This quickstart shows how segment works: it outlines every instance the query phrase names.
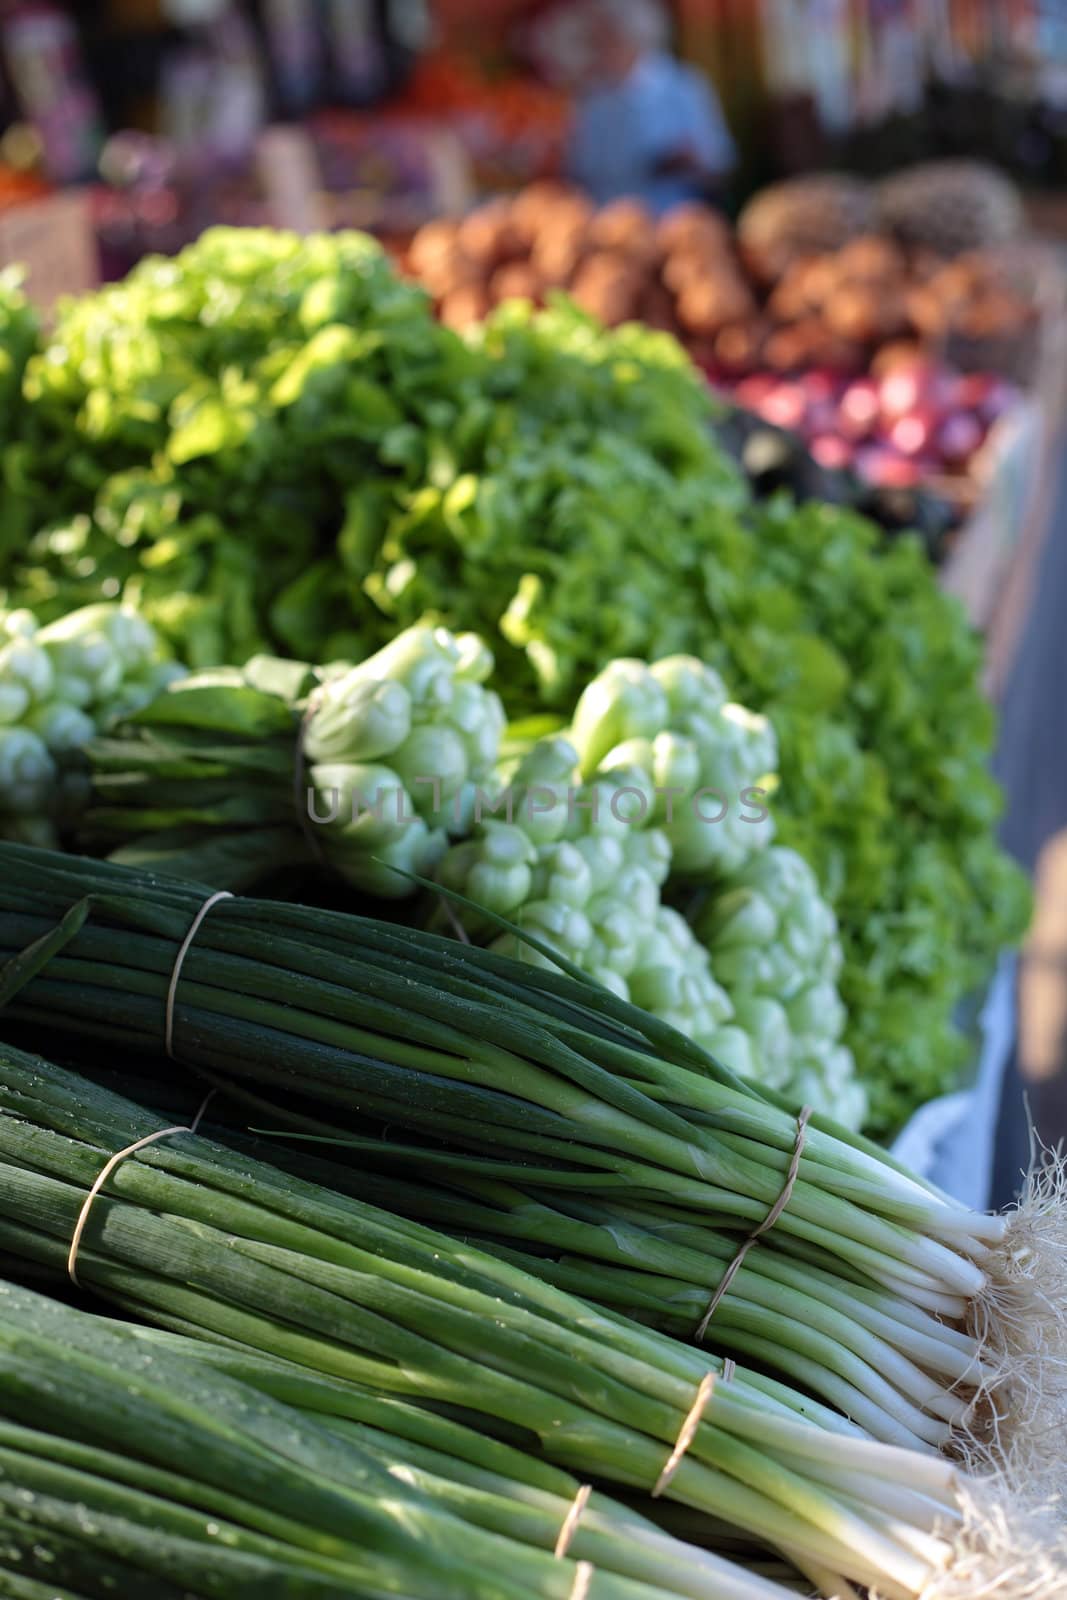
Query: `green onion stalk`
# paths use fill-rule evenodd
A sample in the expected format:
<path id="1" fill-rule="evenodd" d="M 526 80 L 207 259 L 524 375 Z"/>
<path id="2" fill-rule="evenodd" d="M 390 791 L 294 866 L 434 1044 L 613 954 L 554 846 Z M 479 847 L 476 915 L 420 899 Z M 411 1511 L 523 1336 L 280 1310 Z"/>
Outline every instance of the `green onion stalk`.
<path id="1" fill-rule="evenodd" d="M 297 1175 L 431 1225 L 511 1261 L 552 1284 L 677 1336 L 692 1335 L 737 1250 L 736 1236 L 670 1219 L 669 1209 L 614 1203 L 606 1220 L 599 1202 L 572 1193 L 516 1186 L 478 1171 L 478 1162 L 382 1134 L 344 1141 L 361 1159 L 340 1164 L 309 1155 L 302 1135 L 333 1144 L 338 1136 L 326 1123 L 304 1116 L 295 1145 L 268 1145 L 269 1159 Z M 973 1384 L 974 1343 L 918 1308 L 898 1323 L 885 1315 L 875 1294 L 817 1267 L 752 1252 L 713 1314 L 715 1349 L 769 1368 L 821 1397 L 875 1438 L 915 1449 L 950 1448 L 953 1424 L 968 1408 L 951 1386 Z M 160 1083 L 154 1063 L 120 1074 L 94 1060 L 84 1064 L 92 1078 L 177 1122 L 195 1115 L 201 1089 Z M 271 1104 L 246 1090 L 212 1100 L 213 1133 L 232 1147 L 250 1147 L 243 1126 L 250 1112 L 269 1118 Z"/>
<path id="2" fill-rule="evenodd" d="M 177 953 L 210 892 L 195 884 L 9 844 L 0 850 L 0 996 L 13 1020 L 103 1040 L 154 1060 L 167 1037 L 176 1060 L 215 1083 L 255 1096 L 257 1125 L 353 1141 L 352 1159 L 383 1126 L 424 1146 L 412 1159 L 429 1178 L 435 1171 L 511 1186 L 475 1231 L 506 1236 L 515 1224 L 492 1221 L 532 1207 L 522 1223 L 550 1257 L 578 1250 L 598 1262 L 698 1287 L 706 1263 L 708 1300 L 740 1245 L 766 1218 L 783 1193 L 798 1144 L 798 1112 L 729 1073 L 684 1036 L 591 983 L 408 928 L 266 901 L 222 900 L 201 919 L 168 1008 Z M 1063 1403 L 1062 1322 L 1067 1296 L 1058 1174 L 1052 1167 L 1036 1178 L 1026 1202 L 1008 1217 L 976 1214 L 907 1173 L 877 1148 L 816 1115 L 807 1126 L 788 1202 L 710 1318 L 712 1341 L 762 1339 L 751 1354 L 855 1415 L 880 1439 L 974 1452 L 1055 1454 L 1034 1418 L 1055 1416 Z M 777 1339 L 768 1315 L 811 1327 L 810 1340 Z M 735 1325 L 753 1299 L 760 1309 L 740 1331 Z M 824 1304 L 818 1323 L 809 1315 L 812 1297 Z M 602 1296 L 618 1305 L 612 1279 Z"/>
<path id="3" fill-rule="evenodd" d="M 822 1595 L 838 1595 L 842 1584 L 865 1584 L 885 1600 L 911 1600 L 962 1592 L 944 1587 L 963 1567 L 1009 1585 L 1028 1579 L 1018 1594 L 1053 1596 L 1032 1584 L 1060 1570 L 1054 1540 L 1004 1551 L 1001 1531 L 1018 1507 L 998 1489 L 998 1518 L 974 1510 L 993 1483 L 967 1479 L 948 1461 L 869 1441 L 842 1417 L 770 1379 L 740 1368 L 727 1377 L 717 1359 L 595 1308 L 469 1246 L 231 1151 L 189 1131 L 144 1146 L 114 1167 L 85 1218 L 85 1202 L 109 1157 L 164 1128 L 157 1116 L 43 1060 L 3 1046 L 0 1076 L 0 1251 L 64 1272 L 80 1217 L 84 1223 L 76 1259 L 78 1284 L 172 1331 L 226 1342 L 429 1405 L 459 1406 L 490 1434 L 501 1424 L 523 1431 L 549 1460 L 590 1480 L 663 1495 L 769 1543 L 813 1579 Z M 227 1480 L 244 1481 L 231 1463 Z"/>
<path id="4" fill-rule="evenodd" d="M 783 1587 L 674 1539 L 605 1497 L 558 1559 L 552 1554 L 569 1502 L 537 1485 L 538 1462 L 441 1419 L 337 1383 L 330 1385 L 331 1404 L 351 1414 L 326 1419 L 273 1397 L 278 1389 L 315 1402 L 324 1384 L 299 1370 L 244 1358 L 204 1361 L 209 1348 L 185 1338 L 149 1342 L 130 1330 L 0 1282 L 0 1594 L 5 1575 L 48 1578 L 100 1599 L 163 1593 L 169 1596 L 410 1596 L 414 1600 L 565 1600 L 579 1592 L 594 1600 L 670 1600 L 682 1594 L 712 1600 L 787 1600 Z M 457 1482 L 458 1462 L 439 1448 L 459 1437 L 471 1458 Z M 390 1431 L 394 1416 L 415 1442 Z"/>

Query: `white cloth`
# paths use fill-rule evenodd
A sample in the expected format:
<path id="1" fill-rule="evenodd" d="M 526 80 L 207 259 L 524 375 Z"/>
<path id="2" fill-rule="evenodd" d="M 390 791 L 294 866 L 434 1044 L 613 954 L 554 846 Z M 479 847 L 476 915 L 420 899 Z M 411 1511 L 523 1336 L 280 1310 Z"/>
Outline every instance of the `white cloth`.
<path id="1" fill-rule="evenodd" d="M 981 1015 L 982 1044 L 974 1082 L 969 1088 L 934 1099 L 921 1108 L 902 1131 L 892 1148 L 894 1156 L 972 1209 L 986 1209 L 990 1204 L 997 1122 L 1004 1079 L 1016 1035 L 1015 986 L 1017 957 L 1011 951 L 1002 955 Z"/>
<path id="2" fill-rule="evenodd" d="M 576 117 L 568 155 L 569 174 L 601 205 L 624 196 L 638 196 L 657 214 L 700 193 L 700 181 L 689 174 L 656 174 L 657 163 L 684 149 L 691 149 L 708 176 L 724 173 L 734 165 L 735 147 L 713 88 L 703 75 L 662 52 L 644 55 L 621 83 L 593 90 L 582 99 Z"/>

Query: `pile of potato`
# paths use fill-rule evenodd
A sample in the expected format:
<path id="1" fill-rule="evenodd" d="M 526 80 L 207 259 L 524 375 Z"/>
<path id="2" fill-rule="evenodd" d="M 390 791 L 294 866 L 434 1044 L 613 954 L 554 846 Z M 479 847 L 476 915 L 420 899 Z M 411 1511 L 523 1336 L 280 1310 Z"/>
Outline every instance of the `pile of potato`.
<path id="1" fill-rule="evenodd" d="M 479 320 L 495 305 L 514 296 L 541 302 L 552 289 L 565 289 L 582 307 L 610 325 L 636 318 L 678 336 L 707 369 L 733 375 L 759 369 L 791 374 L 814 367 L 863 372 L 881 348 L 903 341 L 920 353 L 939 352 L 970 341 L 987 351 L 1023 339 L 1037 316 L 1031 297 L 1019 289 L 998 250 L 972 250 L 948 260 L 922 248 L 905 248 L 887 233 L 858 232 L 834 249 L 779 250 L 769 278 L 766 252 L 745 251 L 727 220 L 706 207 L 685 204 L 657 221 L 636 200 L 623 200 L 596 211 L 580 192 L 558 183 L 541 181 L 512 198 L 496 198 L 461 219 L 433 221 L 414 235 L 405 264 L 435 298 L 442 321 L 461 328 Z"/>
<path id="2" fill-rule="evenodd" d="M 516 295 L 541 301 L 551 289 L 564 289 L 584 308 L 610 325 L 637 318 L 685 337 L 701 337 L 755 314 L 755 302 L 734 250 L 732 230 L 717 214 L 703 207 L 681 207 L 657 223 L 638 201 L 623 200 L 596 211 L 582 194 L 563 185 L 543 181 L 512 198 L 496 198 L 459 220 L 437 220 L 418 230 L 407 253 L 407 267 L 433 294 L 444 322 L 461 327 L 483 317 L 492 306 Z"/>

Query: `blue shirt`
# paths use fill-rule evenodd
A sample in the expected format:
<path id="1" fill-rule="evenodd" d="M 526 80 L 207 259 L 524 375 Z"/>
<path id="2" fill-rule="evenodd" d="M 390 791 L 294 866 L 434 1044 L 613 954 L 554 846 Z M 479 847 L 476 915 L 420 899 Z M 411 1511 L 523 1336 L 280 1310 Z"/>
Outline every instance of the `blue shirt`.
<path id="1" fill-rule="evenodd" d="M 661 52 L 643 56 L 622 82 L 591 91 L 579 104 L 568 153 L 569 174 L 601 205 L 624 196 L 639 196 L 657 215 L 700 194 L 700 179 L 691 173 L 655 174 L 656 164 L 680 150 L 691 148 L 708 175 L 726 172 L 734 165 L 735 148 L 715 94 L 704 75 Z"/>

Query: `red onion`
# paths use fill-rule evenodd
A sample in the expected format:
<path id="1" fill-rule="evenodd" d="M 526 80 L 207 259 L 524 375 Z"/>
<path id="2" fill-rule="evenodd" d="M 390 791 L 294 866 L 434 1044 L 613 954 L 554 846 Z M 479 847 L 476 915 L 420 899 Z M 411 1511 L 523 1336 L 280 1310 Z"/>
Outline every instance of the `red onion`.
<path id="1" fill-rule="evenodd" d="M 879 390 L 882 416 L 887 422 L 924 408 L 940 406 L 951 402 L 950 390 L 954 385 L 953 379 L 943 370 L 930 363 L 918 363 L 894 368 L 880 381 Z"/>
<path id="2" fill-rule="evenodd" d="M 809 403 L 803 421 L 803 431 L 810 438 L 838 433 L 838 408 L 831 400 Z"/>
<path id="3" fill-rule="evenodd" d="M 779 382 L 778 378 L 773 374 L 762 372 L 749 375 L 736 384 L 733 394 L 734 399 L 738 406 L 753 411 L 758 411 L 763 401 Z"/>
<path id="4" fill-rule="evenodd" d="M 867 481 L 881 488 L 911 488 L 918 485 L 923 475 L 925 465 L 914 459 L 910 459 L 885 446 L 876 445 L 866 447 L 856 453 L 855 462 L 856 468 Z"/>
<path id="5" fill-rule="evenodd" d="M 824 433 L 811 438 L 809 448 L 812 458 L 824 469 L 836 471 L 845 469 L 852 464 L 854 452 L 851 442 L 835 433 Z"/>
<path id="6" fill-rule="evenodd" d="M 878 422 L 880 413 L 880 403 L 878 387 L 870 379 L 859 379 L 848 385 L 841 399 L 838 414 L 838 425 L 842 433 L 853 439 L 863 439 L 869 437 Z"/>
<path id="7" fill-rule="evenodd" d="M 979 418 L 971 411 L 958 411 L 950 414 L 943 419 L 935 433 L 935 448 L 947 465 L 962 466 L 973 456 L 983 442 L 985 430 Z"/>
<path id="8" fill-rule="evenodd" d="M 962 408 L 975 411 L 982 422 L 989 425 L 1019 402 L 1019 391 L 1012 385 L 996 375 L 984 373 L 975 373 L 962 376 L 959 381 L 957 402 Z"/>
<path id="9" fill-rule="evenodd" d="M 803 423 L 807 407 L 803 389 L 796 383 L 780 383 L 768 393 L 756 408 L 762 418 L 774 426 L 790 431 L 798 431 Z"/>
<path id="10" fill-rule="evenodd" d="M 918 407 L 907 413 L 896 417 L 887 430 L 887 437 L 894 449 L 904 456 L 913 457 L 926 453 L 932 448 L 934 438 L 940 422 L 939 413 L 929 405 Z"/>
<path id="11" fill-rule="evenodd" d="M 812 405 L 836 401 L 842 386 L 840 376 L 828 368 L 813 368 L 801 374 L 797 380 Z"/>

